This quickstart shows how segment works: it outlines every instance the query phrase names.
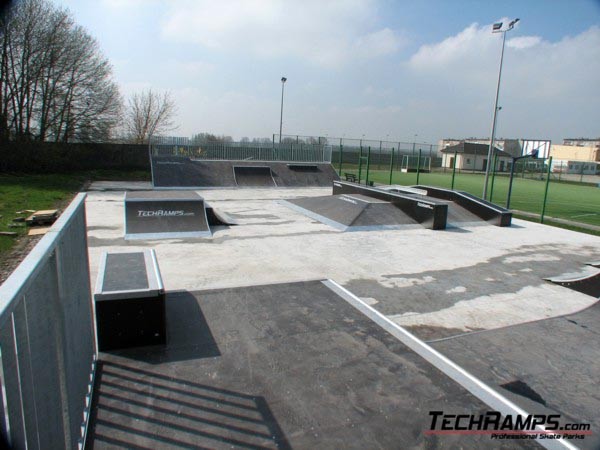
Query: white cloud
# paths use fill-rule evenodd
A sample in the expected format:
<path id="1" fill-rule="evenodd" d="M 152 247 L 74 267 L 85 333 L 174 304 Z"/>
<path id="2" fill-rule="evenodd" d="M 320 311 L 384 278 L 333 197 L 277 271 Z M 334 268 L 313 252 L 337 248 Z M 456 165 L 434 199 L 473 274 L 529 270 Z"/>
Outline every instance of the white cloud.
<path id="1" fill-rule="evenodd" d="M 385 28 L 380 30 L 358 37 L 354 44 L 355 56 L 363 57 L 382 56 L 396 52 L 400 47 L 400 40 L 395 32 L 388 28 Z"/>
<path id="2" fill-rule="evenodd" d="M 178 60 L 172 59 L 167 62 L 166 66 L 171 67 L 178 72 L 183 72 L 187 75 L 200 75 L 211 71 L 215 69 L 215 65 L 211 63 L 205 61 L 197 60 Z"/>
<path id="3" fill-rule="evenodd" d="M 229 91 L 216 93 L 208 92 L 203 89 L 188 87 L 171 91 L 178 106 L 178 118 L 177 122 L 180 126 L 177 134 L 186 135 L 201 132 L 209 132 L 234 136 L 238 139 L 243 136 L 258 137 L 269 137 L 278 122 L 279 114 L 278 103 L 276 99 L 266 99 L 255 95 L 234 91 Z"/>
<path id="4" fill-rule="evenodd" d="M 594 26 L 577 35 L 565 37 L 555 42 L 544 40 L 537 36 L 517 36 L 507 39 L 499 103 L 504 107 L 499 117 L 500 134 L 508 136 L 561 138 L 567 135 L 598 135 L 596 107 L 600 99 L 600 86 L 597 75 L 600 71 L 600 27 Z M 472 24 L 460 32 L 437 43 L 424 45 L 408 60 L 407 67 L 412 76 L 413 89 L 422 94 L 423 100 L 437 99 L 437 111 L 431 115 L 432 120 L 446 124 L 447 133 L 488 136 L 497 79 L 502 37 L 498 34 L 491 34 L 491 25 Z"/>
<path id="5" fill-rule="evenodd" d="M 134 81 L 132 82 L 126 82 L 120 84 L 121 92 L 126 98 L 135 93 L 139 93 L 139 92 L 153 88 L 153 84 L 149 81 Z"/>
<path id="6" fill-rule="evenodd" d="M 456 35 L 447 38 L 439 43 L 421 46 L 417 52 L 410 59 L 409 63 L 412 68 L 419 69 L 441 68 L 461 59 L 466 58 L 472 59 L 489 47 L 493 37 L 489 36 L 489 32 L 483 37 L 483 29 L 478 27 L 478 24 L 474 23 Z"/>
<path id="7" fill-rule="evenodd" d="M 149 3 L 153 0 L 102 0 L 102 3 L 107 7 L 114 9 L 137 8 L 147 8 Z"/>
<path id="8" fill-rule="evenodd" d="M 321 65 L 331 66 L 349 61 L 355 58 L 368 58 L 388 55 L 397 51 L 404 41 L 391 29 L 378 27 L 375 0 L 308 0 L 296 2 L 281 0 L 236 0 L 224 1 L 202 0 L 175 0 L 169 3 L 170 8 L 162 27 L 162 37 L 177 42 L 192 42 L 208 48 L 241 53 L 249 53 L 263 58 L 284 57 L 305 60 Z"/>
<path id="9" fill-rule="evenodd" d="M 510 48 L 521 49 L 525 49 L 533 47 L 541 43 L 542 39 L 538 36 L 523 36 L 507 40 L 506 46 Z"/>

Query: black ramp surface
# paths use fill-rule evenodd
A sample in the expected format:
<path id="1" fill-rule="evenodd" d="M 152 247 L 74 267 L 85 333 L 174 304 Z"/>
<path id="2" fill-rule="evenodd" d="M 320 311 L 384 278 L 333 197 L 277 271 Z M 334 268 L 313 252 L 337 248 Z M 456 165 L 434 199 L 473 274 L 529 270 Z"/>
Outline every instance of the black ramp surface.
<path id="1" fill-rule="evenodd" d="M 448 206 L 448 210 L 447 223 L 451 225 L 455 225 L 466 224 L 472 225 L 476 224 L 481 225 L 486 225 L 489 223 L 483 220 L 477 215 L 458 204 L 454 202 L 449 202 Z"/>
<path id="2" fill-rule="evenodd" d="M 125 196 L 125 239 L 184 237 L 205 237 L 211 234 L 207 220 L 203 198 L 193 191 L 145 191 L 127 192 Z"/>
<path id="3" fill-rule="evenodd" d="M 298 211 L 326 224 L 345 231 L 374 229 L 397 228 L 409 226 L 418 226 L 417 222 L 391 203 L 358 194 L 353 195 L 338 195 L 318 197 L 310 197 L 288 200 L 287 203 L 295 206 Z"/>
<path id="4" fill-rule="evenodd" d="M 600 270 L 597 273 L 573 279 L 563 279 L 555 278 L 549 279 L 549 281 L 567 288 L 592 296 L 596 298 L 600 298 Z"/>
<path id="5" fill-rule="evenodd" d="M 424 227 L 437 230 L 446 228 L 448 210 L 448 206 L 447 202 L 421 196 L 416 197 L 412 194 L 408 194 L 388 191 L 379 188 L 360 185 L 356 183 L 337 181 L 333 183 L 333 195 L 354 195 L 359 194 L 389 202 L 401 210 L 408 216 Z"/>
<path id="6" fill-rule="evenodd" d="M 532 414 L 562 414 L 562 423 L 591 423 L 592 435 L 570 443 L 585 449 L 600 449 L 600 392 L 599 388 L 600 370 L 600 302 L 591 307 L 575 314 L 495 330 L 472 334 L 432 343 L 433 347 L 450 358 L 490 386 L 501 389 L 502 394 Z M 515 390 L 522 392 L 516 395 Z"/>
<path id="7" fill-rule="evenodd" d="M 423 434 L 430 425 L 429 411 L 443 409 L 450 414 L 477 414 L 489 409 L 484 404 L 425 361 L 319 281 L 173 294 L 167 300 L 167 321 L 170 325 L 167 348 L 132 349 L 109 355 L 102 353 L 89 437 L 89 448 L 108 448 L 119 445 L 129 448 L 357 448 L 454 448 L 475 449 L 491 447 L 489 436 L 435 436 Z M 534 442 L 495 442 L 494 448 L 538 448 Z"/>
<path id="8" fill-rule="evenodd" d="M 489 224 L 476 214 L 470 211 L 454 201 L 448 200 L 443 200 L 447 205 L 447 226 L 472 225 L 487 225 Z M 428 199 L 432 199 L 423 193 L 428 192 L 420 187 L 406 187 L 405 191 L 401 186 L 394 189 L 385 190 L 389 192 L 397 192 L 401 194 L 413 196 L 416 199 L 430 200 Z M 415 189 L 416 191 L 411 193 L 410 189 Z M 416 192 L 422 190 L 423 194 Z"/>
<path id="9" fill-rule="evenodd" d="M 364 202 L 351 201 L 344 196 L 325 196 L 321 197 L 310 197 L 286 200 L 290 203 L 313 213 L 315 218 L 322 222 L 340 229 L 344 229 L 351 225 L 354 220 L 367 208 L 368 204 Z"/>
<path id="10" fill-rule="evenodd" d="M 156 187 L 202 187 L 206 186 L 219 187 L 236 186 L 233 172 L 231 166 L 231 162 L 225 161 L 193 161 L 188 158 L 178 157 L 153 157 L 151 162 L 152 164 L 153 185 Z"/>
<path id="11" fill-rule="evenodd" d="M 237 187 L 233 166 L 269 166 L 276 184 L 278 187 L 331 186 L 332 181 L 340 179 L 330 163 L 299 163 L 243 161 L 203 160 L 193 160 L 187 157 L 165 156 L 153 156 L 151 160 L 153 181 L 153 186 L 158 188 L 181 187 Z"/>
<path id="12" fill-rule="evenodd" d="M 242 187 L 272 187 L 276 185 L 272 175 L 271 168 L 268 166 L 233 166 L 234 173 L 237 186 Z"/>
<path id="13" fill-rule="evenodd" d="M 206 214 L 208 222 L 211 227 L 216 226 L 222 226 L 237 225 L 236 220 L 227 214 L 217 210 L 207 204 L 206 205 Z"/>
<path id="14" fill-rule="evenodd" d="M 466 192 L 435 187 L 418 185 L 413 187 L 419 189 L 425 190 L 427 196 L 445 200 L 451 201 L 456 205 L 458 215 L 454 218 L 458 222 L 472 221 L 466 219 L 465 213 L 470 211 L 479 221 L 484 221 L 497 226 L 511 226 L 512 214 L 509 210 L 475 196 Z"/>
<path id="15" fill-rule="evenodd" d="M 148 281 L 144 256 L 143 252 L 136 252 L 134 253 L 124 253 L 108 254 L 102 287 L 102 292 L 115 291 L 138 290 L 149 289 Z"/>

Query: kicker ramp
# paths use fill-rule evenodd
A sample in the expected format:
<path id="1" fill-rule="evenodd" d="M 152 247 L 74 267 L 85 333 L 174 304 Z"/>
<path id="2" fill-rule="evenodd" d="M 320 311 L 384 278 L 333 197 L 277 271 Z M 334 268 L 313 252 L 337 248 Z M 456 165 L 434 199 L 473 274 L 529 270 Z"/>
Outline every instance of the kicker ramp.
<path id="1" fill-rule="evenodd" d="M 386 192 L 385 190 L 342 181 L 335 181 L 333 184 L 333 195 L 352 194 L 358 194 L 389 202 L 402 211 L 415 222 L 426 228 L 437 230 L 445 229 L 448 211 L 448 203 L 434 199 L 418 198 L 413 195 L 396 192 Z"/>
<path id="2" fill-rule="evenodd" d="M 578 275 L 562 276 L 547 278 L 546 280 L 559 285 L 600 299 L 600 270 L 587 270 Z"/>
<path id="3" fill-rule="evenodd" d="M 414 227 L 422 228 L 419 224 L 390 202 L 358 194 L 343 194 L 318 197 L 307 197 L 281 201 L 284 205 L 305 215 L 342 231 L 366 231 L 400 229 Z"/>
<path id="4" fill-rule="evenodd" d="M 203 198 L 193 191 L 130 191 L 125 194 L 125 239 L 152 239 L 209 237 L 212 235 L 206 213 L 206 206 Z"/>

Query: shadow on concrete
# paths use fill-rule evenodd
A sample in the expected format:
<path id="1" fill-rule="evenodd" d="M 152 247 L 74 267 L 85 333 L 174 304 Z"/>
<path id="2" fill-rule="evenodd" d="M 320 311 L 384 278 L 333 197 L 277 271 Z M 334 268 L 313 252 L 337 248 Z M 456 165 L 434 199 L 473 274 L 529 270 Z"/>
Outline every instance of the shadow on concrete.
<path id="1" fill-rule="evenodd" d="M 438 230 L 435 232 L 443 232 L 462 233 L 472 233 L 472 231 L 462 228 L 458 227 L 454 225 L 449 225 L 443 230 Z"/>
<path id="2" fill-rule="evenodd" d="M 112 446 L 121 446 L 133 449 L 180 447 L 198 449 L 221 447 L 237 447 L 257 449 L 270 448 L 286 449 L 291 448 L 281 428 L 264 398 L 161 374 L 156 371 L 145 370 L 123 363 L 99 361 L 96 383 L 98 387 L 94 396 L 91 423 L 88 439 L 88 449 Z"/>

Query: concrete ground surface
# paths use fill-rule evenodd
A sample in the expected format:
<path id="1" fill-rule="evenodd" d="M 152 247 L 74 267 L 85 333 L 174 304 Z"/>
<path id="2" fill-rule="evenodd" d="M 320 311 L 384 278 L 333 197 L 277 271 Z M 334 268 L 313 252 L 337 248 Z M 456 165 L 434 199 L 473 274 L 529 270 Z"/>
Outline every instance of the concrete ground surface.
<path id="1" fill-rule="evenodd" d="M 591 421 L 588 411 L 600 411 L 600 397 L 591 390 L 600 373 L 600 360 L 593 355 L 580 358 L 570 354 L 568 367 L 574 376 L 562 377 L 567 369 L 562 367 L 547 378 L 542 377 L 540 368 L 560 358 L 560 354 L 593 345 L 597 348 L 598 322 L 588 324 L 589 330 L 563 331 L 570 334 L 571 341 L 553 335 L 551 318 L 579 313 L 586 317 L 585 309 L 597 302 L 596 298 L 547 282 L 545 278 L 576 272 L 587 262 L 600 259 L 600 237 L 593 236 L 514 219 L 512 227 L 462 226 L 441 231 L 414 229 L 343 232 L 309 218 L 285 206 L 280 200 L 329 195 L 332 188 L 286 189 L 230 189 L 197 191 L 212 207 L 235 218 L 240 225 L 213 229 L 213 238 L 125 242 L 123 224 L 123 191 L 100 191 L 107 186 L 92 185 L 87 201 L 88 238 L 92 283 L 96 280 L 101 251 L 134 251 L 148 246 L 155 249 L 167 291 L 193 291 L 327 279 L 334 280 L 397 323 L 471 371 L 501 392 L 501 385 L 520 380 L 545 398 L 553 388 L 561 391 L 556 404 L 548 400 L 544 408 L 561 412 L 573 420 Z M 516 329 L 532 328 L 519 334 L 519 343 L 507 356 L 502 354 Z M 588 401 L 577 411 L 578 397 L 574 395 L 583 384 Z M 524 408 L 531 405 L 531 398 L 516 395 Z M 552 350 L 554 356 L 544 361 L 545 349 Z M 113 187 L 127 189 L 127 184 Z"/>

